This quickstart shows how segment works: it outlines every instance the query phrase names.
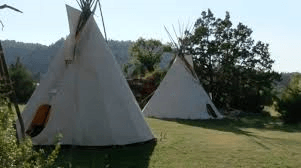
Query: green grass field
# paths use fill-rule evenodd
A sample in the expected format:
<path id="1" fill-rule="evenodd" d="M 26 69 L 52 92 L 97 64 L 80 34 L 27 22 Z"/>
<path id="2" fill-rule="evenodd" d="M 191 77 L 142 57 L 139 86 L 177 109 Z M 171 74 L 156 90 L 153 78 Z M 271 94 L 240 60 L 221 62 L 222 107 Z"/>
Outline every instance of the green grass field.
<path id="1" fill-rule="evenodd" d="M 148 167 L 155 168 L 189 168 L 194 167 L 198 168 L 207 167 L 217 168 L 250 167 L 271 167 L 269 168 L 297 167 L 301 166 L 301 126 L 288 126 L 282 125 L 279 121 L 269 117 L 263 117 L 254 116 L 237 119 L 232 119 L 200 121 L 178 120 L 170 121 L 148 118 L 147 120 L 157 138 L 157 144 L 150 143 L 141 145 L 93 150 L 84 150 L 80 149 L 64 150 L 60 153 L 64 156 L 59 158 L 71 162 L 74 167 L 85 167 L 144 168 Z"/>

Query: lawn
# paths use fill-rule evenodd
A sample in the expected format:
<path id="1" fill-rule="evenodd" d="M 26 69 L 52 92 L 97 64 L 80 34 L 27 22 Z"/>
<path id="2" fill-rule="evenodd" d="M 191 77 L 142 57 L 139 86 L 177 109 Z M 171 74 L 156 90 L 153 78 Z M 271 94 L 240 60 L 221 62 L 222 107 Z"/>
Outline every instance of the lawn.
<path id="1" fill-rule="evenodd" d="M 278 168 L 289 167 L 300 167 L 301 163 L 301 126 L 288 126 L 282 125 L 279 121 L 269 117 L 251 116 L 253 117 L 245 117 L 238 119 L 232 119 L 201 121 L 177 120 L 170 121 L 148 118 L 147 121 L 152 129 L 157 138 L 157 144 L 149 143 L 141 145 L 100 149 L 96 150 L 88 149 L 63 149 L 61 160 L 70 161 L 74 167 L 89 167 L 144 168 L 148 167 L 155 168 L 173 168 L 210 167 L 214 168 L 225 167 L 255 167 L 253 168 L 262 167 Z"/>

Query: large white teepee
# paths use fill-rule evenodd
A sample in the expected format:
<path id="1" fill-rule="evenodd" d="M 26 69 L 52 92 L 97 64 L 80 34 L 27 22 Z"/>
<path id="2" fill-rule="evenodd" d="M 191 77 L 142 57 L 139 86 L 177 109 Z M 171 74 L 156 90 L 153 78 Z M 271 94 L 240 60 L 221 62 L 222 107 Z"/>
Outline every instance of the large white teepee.
<path id="1" fill-rule="evenodd" d="M 212 102 L 205 90 L 204 90 L 196 76 L 193 75 L 193 64 L 191 56 L 185 56 L 185 58 L 181 58 L 177 56 L 174 61 L 171 67 L 157 89 L 152 97 L 146 105 L 143 110 L 144 115 L 147 116 L 159 118 L 167 118 L 190 119 L 210 119 L 217 118 L 219 119 L 223 117 Z M 182 60 L 185 59 L 186 61 Z"/>
<path id="2" fill-rule="evenodd" d="M 49 145 L 54 144 L 56 135 L 60 133 L 62 134 L 61 144 L 68 145 L 92 146 L 122 145 L 142 142 L 152 140 L 154 137 L 144 118 L 138 105 L 116 61 L 106 43 L 92 15 L 88 19 L 77 40 L 73 39 L 80 15 L 80 11 L 68 6 L 67 7 L 70 30 L 70 34 L 61 50 L 52 61 L 47 74 L 33 94 L 22 114 L 24 121 L 26 134 L 31 136 L 32 140 L 35 145 Z M 17 130 L 19 138 L 21 134 L 19 122 L 17 122 Z M 76 50 L 74 50 L 75 42 L 76 40 Z M 70 64 L 65 64 L 67 60 Z"/>

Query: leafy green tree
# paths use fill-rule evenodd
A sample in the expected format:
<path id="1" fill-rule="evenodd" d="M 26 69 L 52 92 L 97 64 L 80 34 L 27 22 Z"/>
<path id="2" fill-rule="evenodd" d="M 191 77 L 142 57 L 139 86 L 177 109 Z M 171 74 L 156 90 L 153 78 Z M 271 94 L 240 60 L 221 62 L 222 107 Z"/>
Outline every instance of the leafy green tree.
<path id="1" fill-rule="evenodd" d="M 20 58 L 18 56 L 16 63 L 11 65 L 9 70 L 9 74 L 11 79 L 13 83 L 16 94 L 17 99 L 17 103 L 26 103 L 32 94 L 35 88 L 35 84 L 32 77 L 31 72 L 27 70 L 25 66 L 20 62 Z"/>
<path id="2" fill-rule="evenodd" d="M 235 28 L 230 20 L 230 15 L 227 11 L 224 19 L 214 17 L 213 13 L 208 8 L 207 12 L 203 11 L 200 18 L 195 23 L 193 32 L 186 32 L 185 42 L 185 47 L 189 54 L 193 55 L 195 69 L 200 78 L 201 82 L 207 91 L 211 93 L 213 100 L 217 106 L 227 108 L 231 107 L 249 111 L 260 111 L 264 104 L 268 104 L 272 102 L 273 93 L 272 95 L 273 81 L 280 80 L 280 75 L 271 69 L 274 62 L 270 57 L 269 49 L 269 45 L 260 41 L 256 42 L 251 38 L 252 30 L 240 22 Z"/>
<path id="3" fill-rule="evenodd" d="M 131 58 L 130 62 L 135 66 L 135 71 L 134 69 L 133 75 L 135 76 L 139 74 L 143 76 L 147 72 L 153 72 L 158 64 L 159 64 L 162 56 L 164 52 L 166 52 L 171 51 L 171 47 L 167 45 L 163 45 L 159 40 L 156 40 L 152 39 L 148 40 L 141 38 L 140 37 L 137 41 L 130 46 L 129 51 Z"/>
<path id="4" fill-rule="evenodd" d="M 285 89 L 282 94 L 280 99 L 278 102 L 278 109 L 277 109 L 282 115 L 283 120 L 287 123 L 296 123 L 301 122 L 301 74 L 294 74 L 289 84 Z"/>

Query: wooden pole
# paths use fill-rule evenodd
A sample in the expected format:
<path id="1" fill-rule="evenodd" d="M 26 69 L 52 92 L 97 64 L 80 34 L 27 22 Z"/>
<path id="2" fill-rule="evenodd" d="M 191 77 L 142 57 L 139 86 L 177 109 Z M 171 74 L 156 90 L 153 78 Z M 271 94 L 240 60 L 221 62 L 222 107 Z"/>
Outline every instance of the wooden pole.
<path id="1" fill-rule="evenodd" d="M 106 32 L 104 21 L 104 20 L 103 16 L 100 2 L 98 1 L 99 6 L 102 20 L 102 22 L 104 30 L 105 39 L 108 44 Z"/>
<path id="2" fill-rule="evenodd" d="M 18 9 L 8 5 L 4 4 L 5 5 L 1 5 L 0 8 L 1 9 L 7 8 L 13 10 L 17 12 L 24 13 Z"/>
<path id="3" fill-rule="evenodd" d="M 5 81 L 5 84 L 8 85 L 9 90 L 10 94 L 8 97 L 9 97 L 9 101 L 8 105 L 11 110 L 11 106 L 10 102 L 13 102 L 15 110 L 16 110 L 17 116 L 20 124 L 21 130 L 22 138 L 25 138 L 25 133 L 24 122 L 22 118 L 18 104 L 16 102 L 16 94 L 14 88 L 10 79 L 7 66 L 5 60 L 3 49 L 0 41 L 0 63 L 1 75 L 0 79 Z"/>

